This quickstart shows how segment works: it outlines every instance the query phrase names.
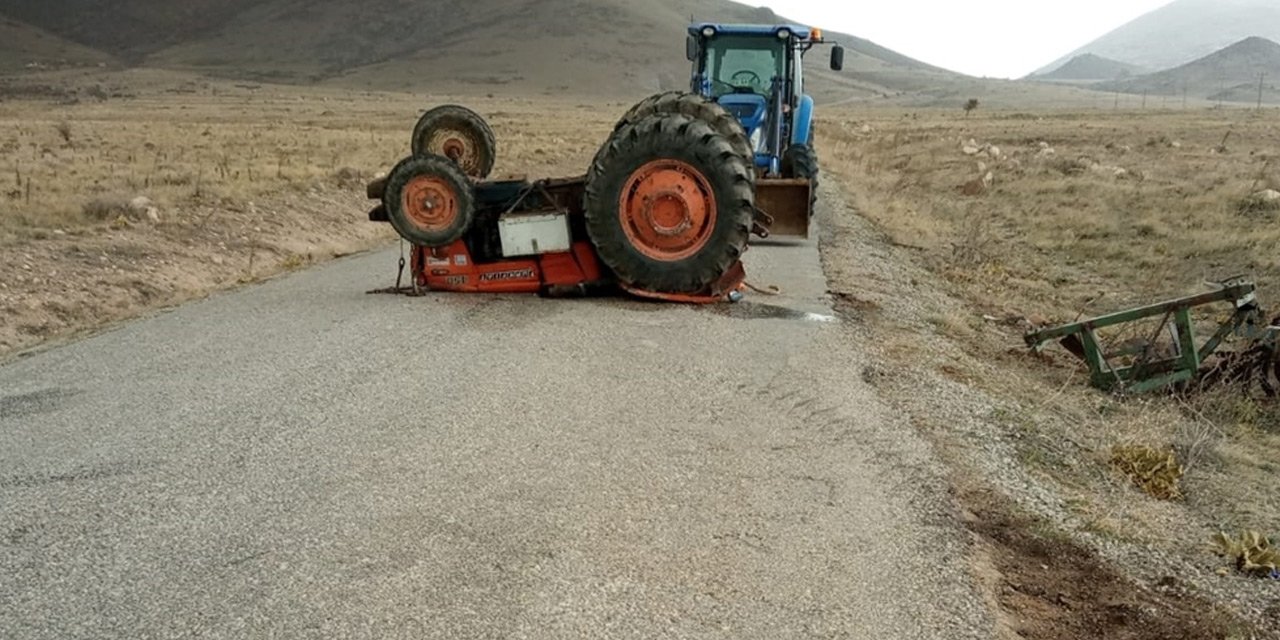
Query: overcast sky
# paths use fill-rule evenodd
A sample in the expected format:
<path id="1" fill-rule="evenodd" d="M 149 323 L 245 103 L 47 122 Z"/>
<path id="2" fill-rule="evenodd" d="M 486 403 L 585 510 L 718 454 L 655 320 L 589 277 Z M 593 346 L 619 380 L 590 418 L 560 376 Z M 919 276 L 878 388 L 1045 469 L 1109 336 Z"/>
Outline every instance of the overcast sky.
<path id="1" fill-rule="evenodd" d="M 769 6 L 780 15 L 815 26 L 858 36 L 930 64 L 978 76 L 1021 78 L 1133 19 L 1172 0 L 891 0 L 866 2 L 853 0 L 776 0 L 772 2 L 738 0 L 753 6 Z"/>

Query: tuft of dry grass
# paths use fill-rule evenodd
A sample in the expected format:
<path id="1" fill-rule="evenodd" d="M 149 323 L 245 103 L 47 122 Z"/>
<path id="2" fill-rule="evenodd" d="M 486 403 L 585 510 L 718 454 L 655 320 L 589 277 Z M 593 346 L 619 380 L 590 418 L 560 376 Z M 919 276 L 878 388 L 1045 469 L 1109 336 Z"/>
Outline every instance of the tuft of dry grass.
<path id="1" fill-rule="evenodd" d="M 1242 198 L 1237 202 L 1236 210 L 1239 215 L 1246 218 L 1260 218 L 1264 219 L 1273 218 L 1280 210 L 1280 200 L 1266 198 L 1259 193 L 1254 193 Z"/>
<path id="2" fill-rule="evenodd" d="M 82 207 L 82 213 L 88 220 L 97 221 L 111 221 L 123 216 L 127 216 L 131 213 L 130 200 L 119 197 L 96 197 L 85 203 Z"/>
<path id="3" fill-rule="evenodd" d="M 1211 541 L 1218 554 L 1231 562 L 1236 570 L 1248 574 L 1265 577 L 1280 575 L 1280 549 L 1267 537 L 1256 531 L 1244 531 L 1234 538 L 1222 532 L 1215 535 Z"/>
<path id="4" fill-rule="evenodd" d="M 1182 498 L 1180 483 L 1185 471 L 1172 450 L 1159 449 L 1144 445 L 1128 444 L 1119 444 L 1113 447 L 1110 461 L 1112 466 L 1127 477 L 1135 485 L 1154 498 L 1162 500 L 1173 500 Z"/>
<path id="5" fill-rule="evenodd" d="M 54 125 L 54 128 L 62 140 L 65 146 L 71 146 L 73 141 L 73 130 L 71 124 L 66 121 L 62 121 Z"/>

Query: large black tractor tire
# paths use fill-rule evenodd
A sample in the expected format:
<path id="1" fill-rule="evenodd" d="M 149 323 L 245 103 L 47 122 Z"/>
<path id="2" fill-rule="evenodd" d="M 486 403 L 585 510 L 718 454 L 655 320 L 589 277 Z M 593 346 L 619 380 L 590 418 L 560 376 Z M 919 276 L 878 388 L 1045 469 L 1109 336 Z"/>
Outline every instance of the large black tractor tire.
<path id="1" fill-rule="evenodd" d="M 624 127 L 634 124 L 647 117 L 654 115 L 680 114 L 706 123 L 715 131 L 727 139 L 734 151 L 746 161 L 749 168 L 754 168 L 754 150 L 739 120 L 717 103 L 700 95 L 681 91 L 671 91 L 650 96 L 633 106 L 619 121 L 615 126 L 615 133 Z"/>
<path id="2" fill-rule="evenodd" d="M 755 209 L 751 169 L 726 138 L 703 121 L 677 114 L 647 116 L 615 133 L 600 152 L 586 179 L 586 217 L 589 234 L 601 259 L 622 284 L 651 292 L 670 294 L 695 294 L 703 292 L 736 265 L 746 248 Z"/>
<path id="3" fill-rule="evenodd" d="M 809 179 L 811 186 L 810 215 L 813 215 L 816 206 L 819 183 L 819 165 L 816 152 L 811 145 L 803 144 L 796 144 L 789 147 L 784 151 L 781 161 L 781 169 L 784 178 L 799 179 Z"/>
<path id="4" fill-rule="evenodd" d="M 402 238 L 418 246 L 433 248 L 447 246 L 460 239 L 470 228 L 474 214 L 474 194 L 471 181 L 451 159 L 435 155 L 415 155 L 400 162 L 388 176 L 382 199 L 389 221 Z"/>
<path id="5" fill-rule="evenodd" d="M 423 114 L 414 128 L 411 149 L 413 155 L 439 155 L 451 159 L 472 179 L 481 180 L 488 177 L 494 168 L 497 152 L 495 135 L 483 117 L 471 110 L 458 105 L 444 105 L 430 110 Z"/>

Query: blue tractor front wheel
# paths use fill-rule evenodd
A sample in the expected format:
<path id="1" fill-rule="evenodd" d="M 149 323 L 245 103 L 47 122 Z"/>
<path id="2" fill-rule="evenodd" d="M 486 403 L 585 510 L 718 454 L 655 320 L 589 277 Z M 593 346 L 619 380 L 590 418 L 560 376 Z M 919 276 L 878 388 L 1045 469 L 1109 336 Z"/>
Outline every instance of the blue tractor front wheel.
<path id="1" fill-rule="evenodd" d="M 803 144 L 796 144 L 787 148 L 781 159 L 781 167 L 784 178 L 799 179 L 806 179 L 811 182 L 810 216 L 815 212 L 819 181 L 819 165 L 816 152 L 811 145 Z"/>

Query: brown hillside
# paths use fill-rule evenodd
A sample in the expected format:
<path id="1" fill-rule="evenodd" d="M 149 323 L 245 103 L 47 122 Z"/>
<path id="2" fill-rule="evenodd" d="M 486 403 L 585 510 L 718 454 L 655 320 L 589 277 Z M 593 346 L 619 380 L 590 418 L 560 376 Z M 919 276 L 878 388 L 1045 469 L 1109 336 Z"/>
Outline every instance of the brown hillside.
<path id="1" fill-rule="evenodd" d="M 186 42 L 205 34 L 218 31 L 231 19 L 261 2 L 257 0 L 42 0 L 38 2 L 19 2 L 0 8 L 0 16 L 19 20 L 67 39 L 131 62 L 138 62 L 147 55 L 177 43 Z M 288 2 L 288 4 L 303 5 L 307 3 Z"/>
<path id="2" fill-rule="evenodd" d="M 450 91 L 465 90 L 554 93 L 583 90 L 618 95 L 640 94 L 685 86 L 689 67 L 683 56 L 683 38 L 691 15 L 698 20 L 771 23 L 784 20 L 767 9 L 756 9 L 723 0 L 698 0 L 689 4 L 665 0 L 642 5 L 624 0 L 527 0 L 501 3 L 493 0 L 429 2 L 398 0 L 373 0 L 357 8 L 342 2 L 317 2 L 301 12 L 273 2 L 244 13 L 219 34 L 165 50 L 152 57 L 152 64 L 297 82 L 321 81 L 364 88 Z M 909 73 L 930 69 L 925 65 L 858 39 L 841 37 L 849 49 L 849 72 Z M 882 92 L 883 82 L 863 83 L 849 91 Z"/>
<path id="3" fill-rule="evenodd" d="M 91 66 L 99 64 L 111 64 L 113 60 L 111 56 L 57 36 L 35 27 L 18 21 L 0 17 L 0 75 L 35 70 L 68 66 Z"/>
<path id="4" fill-rule="evenodd" d="M 767 23 L 784 21 L 772 12 L 722 0 L 631 2 L 627 0 L 370 0 L 358 4 L 342 0 L 199 0 L 177 3 L 159 0 L 46 0 L 42 5 L 0 10 L 133 62 L 156 67 L 192 70 L 213 75 L 299 83 L 324 82 L 349 86 L 420 91 L 473 91 L 525 93 L 585 92 L 628 96 L 685 85 L 689 71 L 683 57 L 683 38 L 689 19 Z M 835 36 L 849 48 L 846 73 L 838 77 L 819 74 L 814 84 L 839 97 L 892 95 L 949 74 L 860 38 Z"/>

